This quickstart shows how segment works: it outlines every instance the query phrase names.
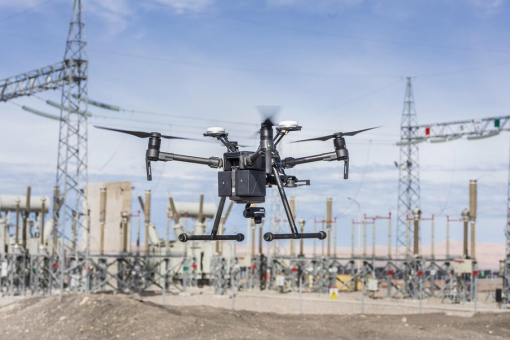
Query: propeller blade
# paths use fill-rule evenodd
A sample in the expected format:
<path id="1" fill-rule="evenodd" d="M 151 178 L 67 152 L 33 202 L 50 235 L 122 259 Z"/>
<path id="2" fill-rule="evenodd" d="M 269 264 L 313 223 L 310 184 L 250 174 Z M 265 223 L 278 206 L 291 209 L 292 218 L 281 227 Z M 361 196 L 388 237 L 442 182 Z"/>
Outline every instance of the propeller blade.
<path id="1" fill-rule="evenodd" d="M 330 135 L 319 137 L 308 139 L 300 140 L 291 142 L 291 143 L 295 143 L 309 141 L 326 141 L 336 136 L 334 135 L 336 134 L 331 134 L 333 135 Z"/>
<path id="2" fill-rule="evenodd" d="M 173 139 L 188 140 L 199 141 L 204 142 L 203 140 L 195 139 L 191 138 L 181 137 L 165 135 L 161 135 L 161 138 L 168 139 Z"/>
<path id="3" fill-rule="evenodd" d="M 379 127 L 375 127 L 361 130 L 351 132 L 343 133 L 343 136 L 353 136 L 359 133 L 370 130 L 380 128 L 380 125 Z"/>
<path id="4" fill-rule="evenodd" d="M 132 135 L 141 138 L 147 138 L 152 137 L 153 133 L 138 131 L 124 130 L 105 127 L 99 126 L 94 125 L 95 128 L 107 130 L 124 133 Z M 157 133 L 159 138 L 160 137 L 166 139 L 173 139 L 186 140 L 203 141 L 201 140 L 189 138 L 166 135 L 162 135 L 158 133 Z"/>
<path id="5" fill-rule="evenodd" d="M 125 130 L 109 128 L 107 127 L 98 126 L 94 125 L 95 128 L 107 130 L 124 133 L 128 134 L 133 135 L 140 138 L 147 138 L 151 136 L 151 133 L 144 132 L 138 131 Z"/>
<path id="6" fill-rule="evenodd" d="M 361 130 L 360 130 L 344 133 L 340 132 L 325 136 L 308 139 L 300 140 L 292 142 L 290 143 L 295 143 L 309 141 L 326 141 L 332 138 L 336 137 L 353 136 L 359 133 L 370 130 L 380 128 L 380 126 Z"/>

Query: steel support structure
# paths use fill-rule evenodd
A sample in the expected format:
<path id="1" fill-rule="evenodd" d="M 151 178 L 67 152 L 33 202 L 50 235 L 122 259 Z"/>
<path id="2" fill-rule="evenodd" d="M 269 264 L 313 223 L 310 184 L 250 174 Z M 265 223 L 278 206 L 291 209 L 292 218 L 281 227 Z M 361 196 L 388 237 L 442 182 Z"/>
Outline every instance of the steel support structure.
<path id="1" fill-rule="evenodd" d="M 420 206 L 419 159 L 419 153 L 418 144 L 427 141 L 433 144 L 456 140 L 465 136 L 469 140 L 485 139 L 499 135 L 503 131 L 510 131 L 510 116 L 503 116 L 418 125 L 414 101 L 411 78 L 407 78 L 406 92 L 401 124 L 401 140 L 397 144 L 400 148 L 398 203 L 397 238 L 397 249 L 407 248 L 406 239 L 413 239 L 413 231 L 406 224 L 406 216 L 410 216 L 413 208 Z M 505 228 L 506 246 L 506 254 L 504 262 L 504 297 L 506 304 L 510 306 L 510 159 L 509 168 L 507 213 L 507 224 Z M 406 258 L 411 255 L 406 249 Z M 414 292 L 409 292 L 409 296 L 415 296 Z"/>
<path id="2" fill-rule="evenodd" d="M 67 60 L 48 66 L 1 80 L 0 81 L 0 102 L 5 102 L 19 97 L 32 95 L 47 90 L 54 90 L 63 87 L 69 80 L 69 78 L 73 78 L 75 74 L 78 74 L 77 65 L 76 63 L 71 63 Z"/>
<path id="3" fill-rule="evenodd" d="M 88 182 L 87 173 L 88 152 L 87 147 L 87 107 L 87 102 L 78 100 L 77 98 L 87 98 L 88 78 L 88 59 L 86 47 L 86 41 L 85 26 L 82 0 L 75 0 L 71 20 L 64 56 L 64 61 L 72 72 L 67 72 L 67 81 L 62 85 L 60 122 L 56 179 L 56 187 L 60 188 L 62 193 L 60 210 L 58 214 L 58 228 L 55 228 L 55 232 L 60 232 L 60 237 L 64 245 L 68 238 L 66 232 L 72 225 L 73 236 L 80 235 L 84 228 L 83 210 L 88 208 L 82 207 L 86 201 L 84 188 Z M 64 271 L 67 247 L 62 246 L 60 255 L 62 272 L 61 285 L 63 291 Z M 83 260 L 89 260 L 78 254 L 78 249 L 74 248 L 76 268 L 83 267 L 79 262 Z M 88 257 L 88 249 L 83 249 L 83 253 Z"/>
<path id="4" fill-rule="evenodd" d="M 401 123 L 400 143 L 398 143 L 400 148 L 399 174 L 397 227 L 396 234 L 397 238 L 396 243 L 396 252 L 399 249 L 406 249 L 405 253 L 397 254 L 397 256 L 401 255 L 408 256 L 406 244 L 406 238 L 407 232 L 412 239 L 412 230 L 407 230 L 406 217 L 412 215 L 412 209 L 416 207 L 420 206 L 419 158 L 419 146 L 411 141 L 417 138 L 418 129 L 415 127 L 418 125 L 416 112 L 414 102 L 414 97 L 411 78 L 408 76 Z"/>
<path id="5" fill-rule="evenodd" d="M 61 196 L 56 199 L 54 210 L 54 218 L 58 225 L 54 230 L 55 236 L 59 235 L 61 240 L 60 254 L 55 254 L 56 248 L 52 253 L 60 257 L 59 270 L 52 266 L 51 271 L 54 276 L 50 277 L 49 290 L 58 280 L 62 291 L 65 277 L 69 279 L 80 274 L 83 265 L 84 254 L 88 254 L 88 247 L 86 243 L 78 255 L 78 248 L 69 244 L 76 244 L 83 228 L 84 204 L 86 200 L 84 196 L 84 187 L 87 183 L 87 103 L 77 98 L 87 97 L 88 67 L 88 58 L 86 48 L 85 24 L 83 13 L 83 0 L 74 0 L 73 8 L 63 61 L 52 65 L 5 79 L 0 81 L 0 102 L 5 102 L 19 97 L 32 95 L 47 90 L 62 89 L 56 181 L 57 192 L 61 192 Z M 66 254 L 66 248 L 71 248 L 74 259 L 72 268 L 68 268 L 65 262 Z M 72 229 L 73 235 L 67 237 L 65 229 Z M 58 243 L 54 243 L 53 247 L 58 248 Z M 51 262 L 56 263 L 54 258 Z"/>

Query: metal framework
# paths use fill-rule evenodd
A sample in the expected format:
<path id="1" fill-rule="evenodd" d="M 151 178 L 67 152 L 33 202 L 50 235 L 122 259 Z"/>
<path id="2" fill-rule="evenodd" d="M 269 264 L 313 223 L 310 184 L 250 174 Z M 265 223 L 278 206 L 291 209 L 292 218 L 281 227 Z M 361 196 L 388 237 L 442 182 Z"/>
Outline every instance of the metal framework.
<path id="1" fill-rule="evenodd" d="M 86 202 L 84 187 L 87 183 L 87 163 L 88 159 L 87 148 L 87 115 L 82 113 L 87 112 L 87 103 L 76 98 L 87 97 L 88 69 L 88 58 L 86 48 L 85 24 L 83 13 L 83 0 L 75 0 L 71 20 L 64 57 L 65 64 L 70 66 L 67 76 L 67 80 L 62 87 L 59 139 L 56 181 L 56 187 L 63 188 L 60 207 L 58 223 L 61 238 L 64 244 L 67 238 L 66 229 L 72 226 L 72 240 L 76 240 L 83 227 L 83 203 Z M 61 262 L 64 261 L 66 248 L 62 246 Z M 88 242 L 83 242 L 85 246 L 84 252 L 88 255 Z M 76 246 L 73 250 L 78 256 Z M 60 268 L 64 268 L 63 262 Z"/>
<path id="2" fill-rule="evenodd" d="M 415 126 L 416 131 L 415 136 L 410 139 L 413 141 L 417 141 L 419 142 L 428 140 L 432 143 L 438 143 L 450 141 L 460 138 L 463 136 L 467 136 L 468 140 L 472 140 L 486 138 L 496 136 L 502 131 L 510 131 L 510 116 L 501 116 L 499 117 L 495 117 L 457 121 Z"/>
<path id="3" fill-rule="evenodd" d="M 412 238 L 412 231 L 407 229 L 406 218 L 410 216 L 413 208 L 420 206 L 419 158 L 419 149 L 417 143 L 412 143 L 417 137 L 417 116 L 414 104 L 414 98 L 411 78 L 408 76 L 401 125 L 400 155 L 399 172 L 398 198 L 397 235 L 396 249 L 406 249 L 405 256 L 411 255 L 407 253 L 406 235 L 409 231 L 410 238 Z"/>
<path id="4" fill-rule="evenodd" d="M 68 82 L 70 78 L 73 78 L 78 72 L 76 63 L 71 63 L 67 60 L 58 63 L 25 73 L 1 80 L 0 81 L 0 102 L 5 102 L 19 97 L 32 95 L 42 91 L 58 89 Z"/>
<path id="5" fill-rule="evenodd" d="M 88 58 L 86 48 L 85 24 L 83 14 L 83 0 L 75 0 L 72 13 L 64 58 L 62 62 L 2 80 L 0 80 L 0 102 L 5 102 L 22 96 L 26 96 L 52 89 L 62 88 L 57 170 L 55 191 L 56 195 L 54 202 L 54 218 L 59 227 L 54 229 L 54 241 L 59 234 L 61 241 L 61 254 L 54 254 L 59 242 L 54 242 L 53 257 L 59 256 L 59 260 L 55 258 L 51 262 L 56 264 L 60 260 L 59 270 L 52 269 L 52 273 L 61 276 L 52 281 L 60 281 L 60 290 L 64 289 L 64 280 L 80 271 L 84 267 L 83 253 L 88 254 L 88 243 L 84 241 L 84 247 L 80 256 L 78 252 L 78 242 L 87 208 L 82 208 L 85 201 L 83 188 L 87 183 L 87 102 L 78 100 L 78 98 L 87 98 L 88 64 Z M 67 247 L 71 247 L 74 259 L 73 265 L 69 268 L 64 264 L 66 256 L 65 252 Z M 70 225 L 72 230 L 71 238 L 66 236 L 66 230 Z"/>
<path id="6" fill-rule="evenodd" d="M 407 86 L 401 125 L 401 140 L 397 144 L 400 148 L 399 181 L 397 234 L 397 247 L 403 247 L 409 250 L 408 240 L 413 238 L 412 231 L 406 224 L 407 216 L 411 216 L 411 210 L 415 207 L 419 207 L 420 197 L 418 144 L 427 141 L 431 143 L 441 143 L 456 140 L 466 136 L 468 140 L 475 140 L 493 137 L 498 135 L 503 131 L 510 131 L 510 116 L 503 116 L 419 125 L 417 122 L 412 89 L 411 78 L 407 78 Z M 508 197 L 507 212 L 507 224 L 505 228 L 506 244 L 506 254 L 504 266 L 504 298 L 506 304 L 510 304 L 510 159 L 509 161 Z M 407 292 L 411 295 L 416 295 L 416 292 Z M 406 258 L 410 255 L 406 249 Z M 414 281 L 417 278 L 411 277 Z M 416 271 L 410 270 L 410 273 Z"/>

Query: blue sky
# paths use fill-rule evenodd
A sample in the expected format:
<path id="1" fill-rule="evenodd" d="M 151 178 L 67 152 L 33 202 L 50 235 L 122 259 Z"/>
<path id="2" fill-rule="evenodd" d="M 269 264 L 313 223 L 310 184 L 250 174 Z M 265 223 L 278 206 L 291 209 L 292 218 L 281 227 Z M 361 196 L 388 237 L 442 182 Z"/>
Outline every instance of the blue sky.
<path id="1" fill-rule="evenodd" d="M 197 138 L 212 123 L 199 118 L 233 121 L 225 126 L 233 138 L 247 143 L 246 132 L 255 129 L 259 120 L 255 105 L 282 105 L 281 119 L 296 119 L 305 128 L 288 140 L 380 125 L 381 129 L 348 140 L 352 167 L 349 181 L 341 180 L 341 163 L 306 165 L 291 172 L 301 178 L 311 179 L 312 186 L 288 193 L 297 196 L 299 216 L 309 219 L 324 217 L 326 197 L 334 197 L 334 209 L 346 231 L 357 210 L 346 198 L 355 195 L 368 215 L 385 214 L 396 207 L 398 173 L 393 164 L 398 158 L 398 148 L 390 144 L 398 140 L 406 77 L 412 75 L 419 123 L 505 115 L 509 113 L 508 81 L 510 70 L 509 1 L 453 0 L 422 1 L 304 0 L 231 1 L 208 0 L 85 1 L 85 14 L 90 63 L 89 74 L 89 97 L 126 108 L 195 117 L 191 119 L 110 112 L 91 107 L 93 114 L 127 120 L 95 118 L 91 122 L 104 125 L 165 132 Z M 479 241 L 498 242 L 503 240 L 508 170 L 508 133 L 494 138 L 477 142 L 459 141 L 441 145 L 420 144 L 422 209 L 426 215 L 443 213 L 456 217 L 467 204 L 468 181 L 479 177 Z M 89 177 L 91 182 L 107 180 L 132 180 L 136 193 L 151 188 L 155 195 L 155 222 L 164 229 L 165 196 L 170 192 L 179 200 L 193 200 L 203 190 L 208 200 L 215 200 L 216 184 L 213 170 L 186 164 L 154 164 L 155 180 L 149 184 L 144 179 L 144 142 L 127 136 L 91 129 L 89 135 Z M 72 6 L 71 0 L 0 0 L 0 79 L 54 63 L 62 60 Z M 0 108 L 1 177 L 0 188 L 1 193 L 21 193 L 30 181 L 36 194 L 49 194 L 54 180 L 58 132 L 58 124 L 30 114 L 9 103 L 1 103 Z M 163 147 L 170 152 L 193 154 L 206 157 L 220 155 L 223 149 L 214 145 L 172 141 Z M 284 144 L 284 156 L 299 156 L 330 151 L 330 143 L 303 145 Z M 13 101 L 51 113 L 58 113 L 36 98 L 21 98 Z M 241 229 L 246 225 L 239 205 L 231 222 Z M 58 91 L 40 94 L 43 99 L 60 100 Z M 381 233 L 379 244 L 387 242 Z M 346 246 L 349 237 L 339 242 Z"/>

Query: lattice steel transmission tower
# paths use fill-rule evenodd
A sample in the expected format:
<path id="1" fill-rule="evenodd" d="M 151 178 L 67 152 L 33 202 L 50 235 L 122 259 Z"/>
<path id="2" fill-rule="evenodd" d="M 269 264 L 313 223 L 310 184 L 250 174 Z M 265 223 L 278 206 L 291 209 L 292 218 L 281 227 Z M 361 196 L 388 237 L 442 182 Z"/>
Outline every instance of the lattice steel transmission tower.
<path id="1" fill-rule="evenodd" d="M 82 0 L 75 0 L 70 25 L 63 62 L 67 70 L 66 74 L 67 80 L 62 86 L 58 155 L 56 178 L 56 187 L 63 189 L 62 194 L 59 222 L 59 228 L 63 242 L 67 240 L 66 227 L 71 224 L 74 238 L 78 236 L 83 222 L 82 216 L 83 206 L 85 199 L 84 187 L 87 183 L 87 165 L 88 161 L 87 138 L 87 103 L 79 98 L 87 98 L 88 76 L 88 57 L 86 49 L 86 43 L 85 26 Z"/>
<path id="2" fill-rule="evenodd" d="M 417 137 L 418 131 L 417 115 L 414 104 L 414 98 L 411 78 L 408 76 L 401 124 L 401 139 L 399 144 L 400 148 L 399 179 L 398 194 L 397 238 L 396 249 L 404 247 L 406 256 L 409 255 L 408 251 L 409 247 L 407 243 L 414 237 L 411 229 L 407 227 L 407 216 L 412 216 L 412 209 L 420 206 L 419 158 L 419 150 Z"/>

